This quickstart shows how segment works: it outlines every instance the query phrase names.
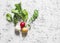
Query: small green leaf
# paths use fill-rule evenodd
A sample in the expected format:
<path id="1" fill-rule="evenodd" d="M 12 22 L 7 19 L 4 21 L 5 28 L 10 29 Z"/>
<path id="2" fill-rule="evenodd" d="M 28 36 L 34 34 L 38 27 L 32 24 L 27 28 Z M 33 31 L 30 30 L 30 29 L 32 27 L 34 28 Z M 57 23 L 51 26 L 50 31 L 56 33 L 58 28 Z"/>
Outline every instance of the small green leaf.
<path id="1" fill-rule="evenodd" d="M 13 18 L 14 27 L 15 26 L 17 26 L 15 25 L 19 22 L 18 21 L 16 14 L 15 14 Z"/>
<path id="2" fill-rule="evenodd" d="M 14 20 L 14 26 L 17 26 L 15 25 L 19 22 L 18 21 L 15 17 Z"/>
<path id="3" fill-rule="evenodd" d="M 18 20 L 21 19 L 22 16 L 21 15 L 18 11 L 19 10 L 12 9 L 11 12 L 15 14 L 14 15 Z"/>
<path id="4" fill-rule="evenodd" d="M 8 13 L 6 14 L 6 18 L 10 23 L 12 20 L 12 15 Z"/>
<path id="5" fill-rule="evenodd" d="M 29 19 L 29 23 L 30 23 L 36 20 L 38 16 L 38 10 L 34 10 L 34 12 L 33 16 Z"/>
<path id="6" fill-rule="evenodd" d="M 23 21 L 27 21 L 28 19 L 28 13 L 25 8 L 23 11 L 22 9 L 22 17 Z"/>
<path id="7" fill-rule="evenodd" d="M 19 4 L 15 4 L 16 8 L 14 8 L 20 12 L 22 9 L 21 5 L 21 1 Z"/>
<path id="8" fill-rule="evenodd" d="M 19 13 L 18 10 L 12 9 L 11 12 L 13 13 L 17 13 L 18 14 Z"/>

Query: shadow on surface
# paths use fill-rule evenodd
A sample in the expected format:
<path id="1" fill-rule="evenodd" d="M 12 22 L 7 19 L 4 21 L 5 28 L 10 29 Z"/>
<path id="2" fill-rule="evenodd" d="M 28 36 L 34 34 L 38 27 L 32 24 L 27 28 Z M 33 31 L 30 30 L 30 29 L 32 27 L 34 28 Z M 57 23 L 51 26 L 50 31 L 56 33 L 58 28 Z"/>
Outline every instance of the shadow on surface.
<path id="1" fill-rule="evenodd" d="M 16 30 L 15 29 L 15 33 L 16 35 L 20 35 L 20 32 Z"/>
<path id="2" fill-rule="evenodd" d="M 21 34 L 24 39 L 26 37 L 28 32 L 27 33 L 23 33 L 21 30 Z M 15 29 L 15 33 L 18 37 L 20 34 L 20 32 L 16 30 Z"/>
<path id="3" fill-rule="evenodd" d="M 27 33 L 25 33 L 21 32 L 23 38 L 25 38 L 27 35 Z"/>

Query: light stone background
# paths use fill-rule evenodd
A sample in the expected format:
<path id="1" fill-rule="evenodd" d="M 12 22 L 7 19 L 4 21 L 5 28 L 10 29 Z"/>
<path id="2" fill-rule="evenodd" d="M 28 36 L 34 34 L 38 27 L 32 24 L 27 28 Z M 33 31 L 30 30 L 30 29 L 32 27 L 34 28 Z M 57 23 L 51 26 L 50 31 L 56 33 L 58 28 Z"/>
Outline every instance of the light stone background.
<path id="1" fill-rule="evenodd" d="M 0 0 L 0 43 L 60 43 L 60 0 Z M 24 38 L 22 37 L 21 32 L 19 36 L 16 35 L 14 31 L 15 31 L 13 24 L 14 23 L 10 23 L 6 21 L 6 17 L 5 16 L 7 12 L 11 12 L 11 9 L 15 8 L 14 5 L 16 3 L 20 3 L 18 2 L 22 2 L 22 6 L 25 10 L 26 8 L 29 13 L 29 18 L 32 16 L 34 9 L 38 9 L 39 11 L 39 15 L 37 19 L 32 23 L 34 24 L 31 24 L 31 28 L 28 32 L 27 36 Z"/>

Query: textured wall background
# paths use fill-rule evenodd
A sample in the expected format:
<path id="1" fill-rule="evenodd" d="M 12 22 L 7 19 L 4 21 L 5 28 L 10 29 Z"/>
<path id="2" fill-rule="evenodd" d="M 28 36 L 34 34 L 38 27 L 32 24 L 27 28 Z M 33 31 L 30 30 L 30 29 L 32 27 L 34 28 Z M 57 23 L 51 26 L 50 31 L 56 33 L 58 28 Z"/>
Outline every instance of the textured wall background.
<path id="1" fill-rule="evenodd" d="M 60 43 L 60 0 L 0 0 L 0 43 Z M 21 2 L 20 1 L 22 2 L 22 6 L 25 10 L 26 8 L 29 13 L 29 16 L 30 18 L 33 13 L 34 9 L 38 9 L 39 11 L 39 16 L 33 24 L 31 24 L 31 31 L 30 29 L 26 37 L 24 39 L 21 34 L 18 36 L 15 34 L 14 30 L 15 30 L 13 26 L 13 23 L 10 23 L 6 21 L 6 16 L 5 18 L 6 13 L 12 11 L 10 10 L 14 8 L 14 4 L 17 3 Z"/>

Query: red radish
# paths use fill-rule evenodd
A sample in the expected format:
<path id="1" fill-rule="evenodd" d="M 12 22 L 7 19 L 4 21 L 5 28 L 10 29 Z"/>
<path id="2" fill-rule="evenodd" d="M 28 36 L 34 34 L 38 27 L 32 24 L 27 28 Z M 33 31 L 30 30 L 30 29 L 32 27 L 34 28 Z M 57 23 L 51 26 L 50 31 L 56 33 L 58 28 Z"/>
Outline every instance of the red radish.
<path id="1" fill-rule="evenodd" d="M 25 22 L 21 22 L 20 24 L 21 30 L 24 26 L 25 28 Z"/>

